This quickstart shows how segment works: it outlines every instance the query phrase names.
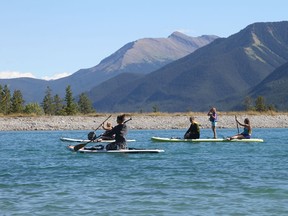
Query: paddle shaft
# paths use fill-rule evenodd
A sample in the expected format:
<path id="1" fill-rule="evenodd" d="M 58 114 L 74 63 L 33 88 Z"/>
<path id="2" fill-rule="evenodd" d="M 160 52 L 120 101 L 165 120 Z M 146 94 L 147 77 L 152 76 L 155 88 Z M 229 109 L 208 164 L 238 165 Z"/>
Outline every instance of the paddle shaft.
<path id="1" fill-rule="evenodd" d="M 75 146 L 74 147 L 74 151 L 77 151 L 85 146 L 89 143 L 93 141 L 93 140 L 90 140 L 89 142 L 79 144 Z M 94 132 L 100 128 L 112 115 L 108 116 L 95 130 L 94 131 Z M 95 140 L 96 139 L 100 137 L 101 135 L 97 137 L 94 139 Z"/>
<path id="2" fill-rule="evenodd" d="M 77 151 L 82 148 L 94 140 L 90 140 L 89 142 L 79 144 L 75 146 L 74 147 L 74 151 Z M 102 123 L 101 124 L 95 131 L 98 129 L 99 129 L 100 126 L 105 123 L 105 121 L 106 121 L 112 116 L 110 115 L 106 120 Z M 133 119 L 131 118 L 130 118 L 123 123 L 125 123 Z M 101 134 L 100 136 L 96 137 L 96 139 L 102 136 Z"/>
<path id="3" fill-rule="evenodd" d="M 109 118 L 113 115 L 108 116 L 94 131 L 98 130 Z"/>
<path id="4" fill-rule="evenodd" d="M 239 127 L 236 116 L 235 115 L 236 126 L 237 124 L 238 135 L 240 132 L 239 131 Z"/>
<path id="5" fill-rule="evenodd" d="M 131 118 L 127 119 L 125 122 L 124 120 L 124 124 L 133 119 Z"/>
<path id="6" fill-rule="evenodd" d="M 90 140 L 89 142 L 79 144 L 74 146 L 74 151 L 77 151 L 82 148 L 94 140 Z M 99 136 L 94 139 L 97 140 L 97 138 L 101 137 L 102 135 Z"/>

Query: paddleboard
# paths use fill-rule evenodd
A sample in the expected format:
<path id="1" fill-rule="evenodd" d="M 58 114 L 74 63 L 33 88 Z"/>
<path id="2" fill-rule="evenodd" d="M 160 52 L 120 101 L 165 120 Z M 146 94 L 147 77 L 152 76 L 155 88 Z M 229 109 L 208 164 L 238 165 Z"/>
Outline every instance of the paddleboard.
<path id="1" fill-rule="evenodd" d="M 92 150 L 83 148 L 81 149 L 80 149 L 76 152 L 83 153 L 160 153 L 165 151 L 161 149 L 140 149 L 132 148 L 117 150 L 104 150 L 106 149 L 98 150 Z M 74 146 L 72 145 L 68 145 L 70 146 L 67 146 L 69 150 L 73 151 L 74 153 Z"/>
<path id="2" fill-rule="evenodd" d="M 69 142 L 75 142 L 79 143 L 84 142 L 90 142 L 90 140 L 86 139 L 77 139 L 64 137 L 60 137 L 61 142 L 62 141 Z M 110 143 L 111 142 L 115 142 L 115 140 L 104 140 L 98 141 L 96 140 L 91 142 L 106 142 Z M 129 142 L 133 142 L 137 140 L 134 139 L 129 139 L 125 141 Z"/>
<path id="3" fill-rule="evenodd" d="M 212 139 L 206 138 L 208 139 L 189 139 L 175 138 L 171 138 L 155 137 L 151 137 L 151 140 L 155 142 L 265 142 L 263 141 L 265 140 L 256 138 L 244 139 L 238 139 L 228 140 L 224 138 Z"/>

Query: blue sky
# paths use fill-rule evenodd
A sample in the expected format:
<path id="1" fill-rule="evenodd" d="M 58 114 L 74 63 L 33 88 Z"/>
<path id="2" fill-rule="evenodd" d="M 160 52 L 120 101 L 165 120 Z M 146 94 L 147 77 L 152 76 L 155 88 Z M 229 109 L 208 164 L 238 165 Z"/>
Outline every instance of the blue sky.
<path id="1" fill-rule="evenodd" d="M 184 0 L 102 0 L 0 0 L 0 78 L 7 78 L 25 76 L 43 79 L 55 78 L 74 73 L 80 69 L 93 67 L 127 43 L 142 38 L 165 38 L 175 31 L 179 31 L 190 36 L 200 36 L 206 34 L 216 35 L 222 37 L 227 37 L 239 31 L 248 25 L 257 22 L 271 22 L 288 20 L 288 0 L 265 1 L 261 0 L 244 0 L 240 1 L 222 0 L 215 1 L 211 0 L 204 1 Z"/>

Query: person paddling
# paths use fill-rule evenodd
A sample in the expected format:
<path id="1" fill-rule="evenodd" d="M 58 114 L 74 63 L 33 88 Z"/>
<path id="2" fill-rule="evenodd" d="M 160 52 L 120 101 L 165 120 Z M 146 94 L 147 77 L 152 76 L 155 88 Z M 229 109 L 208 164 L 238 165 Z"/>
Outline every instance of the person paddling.
<path id="1" fill-rule="evenodd" d="M 100 139 L 97 140 L 113 140 L 115 139 L 115 135 L 114 134 L 110 135 L 109 136 L 109 132 L 113 129 L 112 123 L 111 122 L 107 122 L 106 125 L 102 124 L 102 129 L 106 131 L 102 134 Z"/>
<path id="2" fill-rule="evenodd" d="M 111 136 L 115 135 L 115 142 L 107 144 L 106 146 L 106 150 L 110 150 L 125 149 L 127 148 L 126 144 L 126 140 L 125 136 L 127 135 L 128 131 L 127 125 L 125 123 L 125 114 L 123 114 L 117 116 L 117 125 L 107 132 L 106 136 Z"/>
<path id="3" fill-rule="evenodd" d="M 214 107 L 212 107 L 207 114 L 209 116 L 209 120 L 211 123 L 211 125 L 214 136 L 213 138 L 216 139 L 217 137 L 216 129 L 217 123 L 217 117 L 216 108 Z"/>
<path id="4" fill-rule="evenodd" d="M 250 139 L 252 134 L 252 128 L 250 122 L 251 121 L 247 118 L 244 119 L 244 124 L 240 123 L 235 115 L 235 119 L 237 123 L 238 124 L 244 127 L 243 132 L 239 134 L 237 134 L 231 137 L 228 137 L 227 140 L 238 139 Z"/>
<path id="5" fill-rule="evenodd" d="M 184 136 L 184 139 L 199 139 L 200 137 L 200 131 L 199 124 L 195 121 L 195 117 L 190 117 L 189 119 L 191 124 L 190 125 L 189 129 L 186 132 Z"/>

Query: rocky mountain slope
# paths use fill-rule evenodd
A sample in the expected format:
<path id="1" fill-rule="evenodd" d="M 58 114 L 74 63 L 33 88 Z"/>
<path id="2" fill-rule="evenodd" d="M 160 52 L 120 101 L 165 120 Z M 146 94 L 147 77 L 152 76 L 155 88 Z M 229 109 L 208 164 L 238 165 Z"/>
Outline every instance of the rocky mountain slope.
<path id="1" fill-rule="evenodd" d="M 150 111 L 156 108 L 160 111 L 166 111 L 170 112 L 181 111 L 204 111 L 212 105 L 218 107 L 223 110 L 231 108 L 229 101 L 223 103 L 223 99 L 227 97 L 243 93 L 254 87 L 270 74 L 278 67 L 288 61 L 288 21 L 281 22 L 254 23 L 237 33 L 227 38 L 217 39 L 208 45 L 197 50 L 191 54 L 169 64 L 163 67 L 158 70 L 130 83 L 125 83 L 117 89 L 113 89 L 108 95 L 107 91 L 104 98 L 94 101 L 95 108 L 100 111 L 108 110 L 113 111 Z M 101 94 L 102 90 L 96 87 L 93 91 Z M 238 98 L 240 104 L 244 98 Z M 105 86 L 110 86 L 108 81 Z"/>
<path id="2" fill-rule="evenodd" d="M 147 74 L 162 67 L 163 66 L 193 52 L 199 48 L 208 44 L 219 37 L 213 35 L 209 36 L 191 37 L 178 32 L 174 32 L 167 38 L 147 38 L 136 40 L 125 45 L 117 51 L 108 57 L 102 60 L 99 64 L 94 67 L 80 70 L 70 76 L 56 80 L 48 81 L 28 78 L 6 79 L 0 79 L 0 83 L 3 87 L 7 83 L 12 91 L 16 89 L 21 91 L 26 102 L 39 102 L 43 99 L 47 85 L 51 88 L 53 94 L 59 94 L 60 96 L 64 96 L 66 87 L 70 85 L 74 95 L 76 95 L 89 90 L 101 83 L 120 74 L 124 73 Z M 37 86 L 37 91 L 34 87 Z"/>

